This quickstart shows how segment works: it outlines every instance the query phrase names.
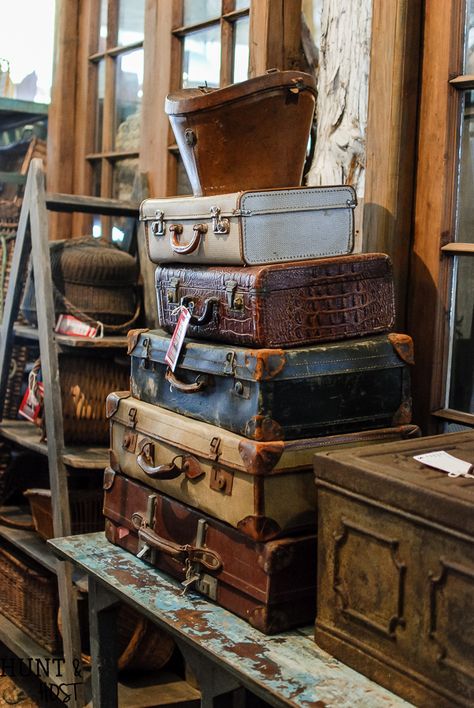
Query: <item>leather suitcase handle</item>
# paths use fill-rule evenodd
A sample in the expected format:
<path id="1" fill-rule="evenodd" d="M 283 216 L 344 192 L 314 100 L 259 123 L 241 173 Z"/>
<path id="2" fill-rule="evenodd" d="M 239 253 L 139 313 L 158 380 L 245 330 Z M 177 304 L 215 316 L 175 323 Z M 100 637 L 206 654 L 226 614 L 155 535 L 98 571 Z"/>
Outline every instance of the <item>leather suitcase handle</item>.
<path id="1" fill-rule="evenodd" d="M 206 224 L 194 224 L 193 229 L 194 233 L 193 237 L 189 243 L 181 245 L 178 237 L 183 231 L 183 226 L 180 224 L 170 224 L 169 228 L 170 234 L 170 246 L 174 253 L 181 254 L 189 254 L 195 251 L 198 247 L 202 236 L 207 232 L 208 228 Z"/>
<path id="2" fill-rule="evenodd" d="M 209 377 L 204 374 L 199 375 L 193 383 L 187 383 L 180 381 L 172 371 L 168 368 L 165 374 L 165 379 L 177 390 L 183 393 L 197 393 L 209 385 Z"/>
<path id="3" fill-rule="evenodd" d="M 161 537 L 149 527 L 141 527 L 138 532 L 140 540 L 152 549 L 160 551 L 176 559 L 193 563 L 198 563 L 208 570 L 215 572 L 222 567 L 222 562 L 218 554 L 211 550 L 204 548 L 199 548 L 190 544 L 180 545 Z"/>
<path id="4" fill-rule="evenodd" d="M 170 463 L 156 466 L 156 467 L 149 463 L 152 458 L 151 450 L 153 443 L 145 442 L 142 446 L 136 460 L 139 467 L 150 477 L 165 480 L 177 479 L 182 473 L 189 479 L 195 479 L 205 474 L 201 468 L 198 461 L 190 455 L 178 455 L 174 457 Z M 183 461 L 180 468 L 176 462 L 180 459 Z"/>
<path id="5" fill-rule="evenodd" d="M 213 317 L 214 312 L 214 308 L 218 305 L 218 298 L 209 298 L 205 300 L 202 314 L 198 317 L 191 313 L 190 324 L 194 326 L 202 326 L 206 325 L 210 322 Z M 186 296 L 181 299 L 180 304 L 183 306 L 188 308 L 189 304 L 194 303 L 192 297 Z"/>

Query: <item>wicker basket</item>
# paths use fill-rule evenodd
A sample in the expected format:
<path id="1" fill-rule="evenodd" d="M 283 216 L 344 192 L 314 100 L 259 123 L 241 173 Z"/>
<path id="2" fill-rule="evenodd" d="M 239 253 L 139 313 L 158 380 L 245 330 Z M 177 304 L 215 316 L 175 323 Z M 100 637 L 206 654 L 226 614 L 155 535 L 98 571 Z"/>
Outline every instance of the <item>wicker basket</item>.
<path id="1" fill-rule="evenodd" d="M 104 519 L 102 511 L 103 491 L 99 490 L 69 490 L 71 525 L 71 534 L 89 533 L 104 530 Z M 37 532 L 43 539 L 47 540 L 54 537 L 51 495 L 51 489 L 28 489 L 23 493 L 28 499 L 35 528 Z"/>
<path id="2" fill-rule="evenodd" d="M 57 627 L 58 597 L 56 576 L 22 554 L 16 548 L 12 553 L 5 547 L 0 547 L 0 612 L 48 651 L 53 654 L 61 653 L 61 638 Z"/>
<path id="3" fill-rule="evenodd" d="M 159 628 L 126 604 L 120 603 L 118 614 L 118 671 L 139 672 L 156 671 L 163 668 L 170 660 L 174 653 L 176 645 L 171 635 Z M 81 657 L 83 664 L 90 666 L 91 660 L 88 638 L 88 614 L 87 599 L 84 595 L 79 605 L 79 614 L 83 649 Z M 60 634 L 62 630 L 62 617 L 60 608 L 58 614 L 58 626 Z"/>
<path id="4" fill-rule="evenodd" d="M 61 387 L 64 436 L 65 444 L 80 444 L 109 445 L 109 424 L 106 418 L 105 409 L 106 396 L 112 391 L 129 389 L 129 364 L 127 359 L 108 356 L 77 355 L 61 354 L 59 360 L 60 382 Z M 37 421 L 42 427 L 45 435 L 44 418 Z M 41 368 L 39 360 L 35 365 L 33 373 Z M 32 376 L 30 386 L 37 386 Z M 37 392 L 37 398 L 41 397 Z"/>
<path id="5" fill-rule="evenodd" d="M 140 313 L 140 301 L 138 287 L 138 265 L 136 259 L 112 245 L 91 237 L 83 237 L 49 243 L 52 273 L 55 314 L 70 314 L 94 327 L 102 325 L 106 333 L 116 334 L 128 331 L 137 320 Z M 21 305 L 21 311 L 26 320 L 32 325 L 37 326 L 37 316 L 33 274 L 30 266 Z"/>

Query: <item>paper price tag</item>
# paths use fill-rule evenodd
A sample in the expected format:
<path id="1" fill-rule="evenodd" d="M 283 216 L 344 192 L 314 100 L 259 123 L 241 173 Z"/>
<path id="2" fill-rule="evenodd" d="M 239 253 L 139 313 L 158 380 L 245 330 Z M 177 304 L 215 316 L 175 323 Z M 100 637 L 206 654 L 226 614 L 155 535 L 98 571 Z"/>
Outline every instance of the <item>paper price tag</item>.
<path id="1" fill-rule="evenodd" d="M 35 389 L 28 387 L 17 412 L 23 417 L 32 422 L 35 422 L 41 413 L 42 405 L 40 401 L 39 401 L 35 392 L 36 390 L 42 397 L 44 393 L 44 388 L 43 383 L 38 381 L 36 385 Z"/>
<path id="2" fill-rule="evenodd" d="M 76 336 L 90 338 L 94 338 L 97 333 L 97 328 L 93 327 L 71 315 L 60 314 L 56 323 L 55 332 L 59 334 Z"/>
<path id="3" fill-rule="evenodd" d="M 449 476 L 453 477 L 464 476 L 474 477 L 472 464 L 466 461 L 460 459 L 444 451 L 435 451 L 433 452 L 427 453 L 414 456 L 414 459 L 428 466 L 441 471 L 447 472 Z"/>
<path id="4" fill-rule="evenodd" d="M 177 363 L 183 344 L 189 322 L 191 318 L 191 312 L 185 307 L 181 307 L 180 314 L 177 323 L 171 338 L 170 343 L 165 356 L 165 361 L 174 373 Z"/>

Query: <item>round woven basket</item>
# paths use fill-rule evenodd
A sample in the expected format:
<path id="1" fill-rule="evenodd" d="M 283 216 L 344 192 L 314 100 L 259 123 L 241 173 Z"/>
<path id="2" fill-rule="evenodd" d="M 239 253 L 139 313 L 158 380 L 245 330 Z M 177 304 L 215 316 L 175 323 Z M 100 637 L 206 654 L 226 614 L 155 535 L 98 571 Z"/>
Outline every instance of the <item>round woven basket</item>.
<path id="1" fill-rule="evenodd" d="M 136 259 L 111 244 L 103 243 L 91 237 L 85 237 L 61 241 L 51 242 L 50 248 L 55 310 L 56 317 L 60 314 L 70 314 L 94 326 L 102 323 L 106 332 L 117 333 L 128 330 L 138 317 L 140 308 L 138 289 L 138 265 Z M 31 325 L 37 326 L 37 318 L 33 274 L 30 266 L 20 311 Z"/>

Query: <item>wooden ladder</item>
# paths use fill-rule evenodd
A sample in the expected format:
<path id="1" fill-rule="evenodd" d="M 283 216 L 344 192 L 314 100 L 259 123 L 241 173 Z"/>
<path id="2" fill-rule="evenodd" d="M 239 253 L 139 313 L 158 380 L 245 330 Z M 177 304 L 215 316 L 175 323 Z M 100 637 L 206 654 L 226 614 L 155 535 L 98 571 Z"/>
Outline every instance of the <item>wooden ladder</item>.
<path id="1" fill-rule="evenodd" d="M 71 460 L 71 454 L 65 449 L 57 347 L 67 345 L 67 337 L 55 335 L 54 330 L 56 324 L 48 233 L 48 211 L 74 212 L 138 218 L 138 209 L 136 205 L 109 199 L 46 193 L 42 160 L 33 159 L 28 173 L 16 239 L 0 334 L 0 420 L 2 416 L 14 338 L 18 335 L 15 325 L 19 310 L 23 283 L 30 254 L 34 276 L 38 326 L 37 330 L 44 387 L 44 411 L 47 433 L 47 453 L 52 497 L 53 527 L 55 537 L 71 536 L 71 524 L 68 487 L 65 460 Z M 68 702 L 72 706 L 82 706 L 85 702 L 84 686 L 78 679 L 81 669 L 81 648 L 77 604 L 77 592 L 72 579 L 72 566 L 69 562 L 58 561 L 57 569 L 60 607 L 62 614 L 62 629 L 65 665 L 64 684 L 76 684 Z M 124 338 L 109 337 L 97 341 L 97 345 L 115 347 L 124 345 Z M 95 346 L 94 340 L 87 340 L 82 346 Z"/>

